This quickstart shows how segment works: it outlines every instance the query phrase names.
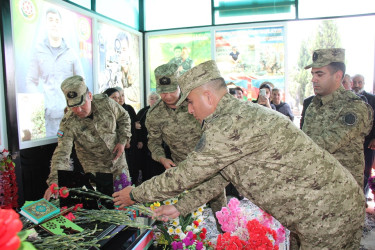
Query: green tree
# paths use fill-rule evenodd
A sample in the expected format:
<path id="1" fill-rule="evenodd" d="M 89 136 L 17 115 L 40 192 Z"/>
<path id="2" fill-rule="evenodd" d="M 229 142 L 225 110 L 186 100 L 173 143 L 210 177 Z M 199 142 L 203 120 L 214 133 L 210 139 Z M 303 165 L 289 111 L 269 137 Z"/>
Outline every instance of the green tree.
<path id="1" fill-rule="evenodd" d="M 309 70 L 305 70 L 304 67 L 310 63 L 311 63 L 311 56 L 314 50 L 318 49 L 329 48 L 336 48 L 341 46 L 341 40 L 337 25 L 334 20 L 323 20 L 317 28 L 316 33 L 313 40 L 309 39 L 302 41 L 299 54 L 296 71 L 293 75 L 293 81 L 298 85 L 292 90 L 295 90 L 291 94 L 295 96 L 299 103 L 302 104 L 305 98 L 314 94 L 311 85 L 311 75 Z"/>

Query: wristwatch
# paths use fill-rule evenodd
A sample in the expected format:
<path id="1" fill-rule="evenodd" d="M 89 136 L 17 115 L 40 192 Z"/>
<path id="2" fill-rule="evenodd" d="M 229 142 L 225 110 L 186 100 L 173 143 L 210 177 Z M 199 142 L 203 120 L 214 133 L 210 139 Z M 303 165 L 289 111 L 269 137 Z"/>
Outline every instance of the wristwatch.
<path id="1" fill-rule="evenodd" d="M 132 201 L 136 202 L 136 200 L 135 200 L 133 195 L 132 192 L 134 190 L 131 190 L 129 194 L 130 198 Z"/>

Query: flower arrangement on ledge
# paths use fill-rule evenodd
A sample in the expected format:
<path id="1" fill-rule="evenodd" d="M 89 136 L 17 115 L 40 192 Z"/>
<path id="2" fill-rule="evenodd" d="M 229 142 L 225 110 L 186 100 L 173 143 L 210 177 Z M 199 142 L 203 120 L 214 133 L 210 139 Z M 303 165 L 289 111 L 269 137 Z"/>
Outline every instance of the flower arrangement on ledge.
<path id="1" fill-rule="evenodd" d="M 16 180 L 15 169 L 15 165 L 10 156 L 8 151 L 2 146 L 0 146 L 0 208 L 6 209 L 13 208 L 18 208 L 18 188 Z"/>
<path id="2" fill-rule="evenodd" d="M 0 249 L 13 250 L 58 249 L 62 250 L 79 249 L 87 249 L 91 247 L 100 247 L 97 240 L 95 233 L 102 230 L 95 227 L 93 230 L 85 230 L 81 232 L 63 235 L 52 235 L 42 238 L 35 230 L 36 225 L 26 220 L 24 226 L 21 221 L 19 214 L 12 209 L 0 209 Z M 138 222 L 133 218 L 134 210 L 143 214 L 151 217 L 153 213 L 150 209 L 140 205 L 134 205 L 129 207 L 125 210 L 109 209 L 103 206 L 98 210 L 93 210 L 83 209 L 83 204 L 77 204 L 69 208 L 65 207 L 60 208 L 60 214 L 77 224 L 83 224 L 95 222 L 100 223 L 109 223 L 113 225 L 126 225 L 132 227 L 152 229 L 151 227 Z M 86 190 L 79 188 L 69 188 L 63 187 L 59 188 L 57 184 L 53 184 L 49 187 L 55 195 L 59 194 L 62 198 L 78 193 L 91 198 L 95 198 L 103 202 L 111 203 L 114 198 L 93 190 Z M 58 207 L 58 200 L 53 199 L 50 202 Z M 22 227 L 26 229 L 21 231 Z M 107 236 L 102 239 L 104 239 L 111 236 Z"/>
<path id="3" fill-rule="evenodd" d="M 216 247 L 215 249 L 221 250 L 240 249 L 249 249 L 253 250 L 257 249 L 268 250 L 274 250 L 279 249 L 278 245 L 285 240 L 285 230 L 283 226 L 276 228 L 275 224 L 273 221 L 273 217 L 259 209 L 260 213 L 255 215 L 247 212 L 239 206 L 240 202 L 236 198 L 232 198 L 228 203 L 228 207 L 224 207 L 221 211 L 216 212 L 216 216 L 220 224 L 222 229 L 226 233 L 218 235 Z"/>
<path id="4" fill-rule="evenodd" d="M 205 205 L 203 205 L 196 210 L 192 213 L 186 216 L 181 215 L 177 218 L 167 222 L 157 221 L 154 229 L 155 235 L 155 241 L 160 245 L 171 246 L 173 250 L 188 249 L 195 249 L 199 250 L 204 249 L 213 249 L 212 243 L 208 240 L 206 238 L 207 229 L 203 227 L 203 220 L 204 222 L 203 212 Z M 161 202 L 164 205 L 168 205 L 177 203 L 178 198 L 173 198 Z M 159 201 L 150 205 L 151 210 L 155 209 L 161 205 Z"/>

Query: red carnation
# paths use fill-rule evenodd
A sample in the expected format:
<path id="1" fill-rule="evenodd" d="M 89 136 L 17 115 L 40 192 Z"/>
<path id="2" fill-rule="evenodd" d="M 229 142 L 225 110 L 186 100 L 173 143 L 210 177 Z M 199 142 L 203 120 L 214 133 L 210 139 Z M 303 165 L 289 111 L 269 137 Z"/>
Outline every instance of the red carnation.
<path id="1" fill-rule="evenodd" d="M 202 234 L 201 232 L 199 236 L 203 241 L 206 237 L 206 234 L 202 232 Z"/>
<path id="2" fill-rule="evenodd" d="M 0 209 L 0 249 L 15 250 L 19 248 L 20 244 L 20 240 L 17 234 L 22 228 L 22 223 L 19 218 L 19 214 L 17 214 L 14 210 L 10 209 Z"/>
<path id="3" fill-rule="evenodd" d="M 202 231 L 205 235 L 207 233 L 207 229 L 206 228 L 202 228 Z"/>
<path id="4" fill-rule="evenodd" d="M 80 204 L 76 204 L 73 210 L 76 211 L 79 209 L 82 209 L 83 208 L 83 204 L 81 202 Z"/>
<path id="5" fill-rule="evenodd" d="M 193 238 L 194 240 L 198 237 L 197 236 L 196 234 L 193 234 Z"/>
<path id="6" fill-rule="evenodd" d="M 50 189 L 53 194 L 57 194 L 58 190 L 58 185 L 56 183 L 52 183 L 50 186 Z"/>
<path id="7" fill-rule="evenodd" d="M 69 195 L 69 191 L 67 187 L 62 187 L 59 191 L 59 195 L 63 198 L 67 198 Z"/>
<path id="8" fill-rule="evenodd" d="M 199 226 L 199 222 L 197 221 L 193 221 L 193 224 L 198 227 Z"/>
<path id="9" fill-rule="evenodd" d="M 69 212 L 71 213 L 69 213 L 63 216 L 66 218 L 71 221 L 72 221 L 77 218 L 72 214 L 74 213 Z"/>

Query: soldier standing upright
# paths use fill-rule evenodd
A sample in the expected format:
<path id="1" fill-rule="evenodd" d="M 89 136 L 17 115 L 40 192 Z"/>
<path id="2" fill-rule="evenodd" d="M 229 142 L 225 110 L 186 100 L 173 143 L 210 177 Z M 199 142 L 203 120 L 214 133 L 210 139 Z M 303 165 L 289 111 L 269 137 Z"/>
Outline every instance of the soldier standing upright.
<path id="1" fill-rule="evenodd" d="M 329 152 L 344 166 L 348 169 L 361 187 L 363 186 L 364 159 L 363 146 L 365 136 L 368 135 L 372 128 L 373 112 L 372 108 L 359 97 L 351 91 L 346 91 L 341 84 L 345 74 L 345 53 L 344 49 L 334 48 L 328 49 L 319 49 L 314 51 L 313 58 L 313 63 L 305 67 L 305 69 L 311 68 L 312 80 L 315 96 L 306 111 L 302 130 L 320 146 Z"/>

